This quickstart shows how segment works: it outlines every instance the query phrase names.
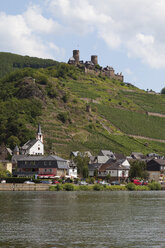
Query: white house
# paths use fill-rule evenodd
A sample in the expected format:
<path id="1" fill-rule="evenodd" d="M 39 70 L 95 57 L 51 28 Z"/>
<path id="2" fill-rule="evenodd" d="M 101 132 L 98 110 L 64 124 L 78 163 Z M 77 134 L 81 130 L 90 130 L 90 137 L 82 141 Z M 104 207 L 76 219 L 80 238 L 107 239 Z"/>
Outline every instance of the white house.
<path id="1" fill-rule="evenodd" d="M 126 181 L 129 176 L 130 165 L 127 159 L 123 160 L 113 161 L 111 159 L 108 161 L 99 168 L 99 176 L 102 177 L 106 177 L 109 173 L 110 175 L 110 180 L 113 181 Z"/>
<path id="2" fill-rule="evenodd" d="M 44 151 L 43 136 L 41 131 L 41 127 L 39 123 L 36 137 L 36 139 L 27 141 L 21 148 L 21 154 L 28 155 L 44 155 Z"/>
<path id="3" fill-rule="evenodd" d="M 73 178 L 77 178 L 77 166 L 73 163 L 75 162 L 67 161 L 68 165 L 68 169 L 67 172 L 68 177 Z"/>

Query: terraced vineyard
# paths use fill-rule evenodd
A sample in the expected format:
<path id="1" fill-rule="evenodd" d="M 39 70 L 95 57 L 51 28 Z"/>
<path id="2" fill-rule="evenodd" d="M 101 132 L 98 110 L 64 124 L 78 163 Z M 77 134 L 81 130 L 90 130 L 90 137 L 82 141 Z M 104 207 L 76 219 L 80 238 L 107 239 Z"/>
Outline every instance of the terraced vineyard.
<path id="1" fill-rule="evenodd" d="M 101 149 L 107 149 L 129 155 L 132 151 L 145 153 L 154 152 L 163 154 L 165 150 L 165 143 L 160 142 L 165 139 L 165 118 L 162 116 L 151 116 L 146 113 L 150 112 L 160 114 L 165 114 L 165 99 L 164 95 L 150 94 L 133 86 L 117 81 L 105 77 L 86 74 L 79 68 L 62 63 L 41 60 L 37 60 L 33 58 L 28 58 L 32 68 L 22 68 L 25 59 L 21 57 L 21 66 L 15 70 L 9 66 L 7 75 L 0 82 L 1 91 L 0 94 L 0 143 L 4 142 L 8 145 L 14 146 L 16 143 L 20 144 L 34 135 L 34 131 L 38 122 L 40 121 L 44 135 L 44 141 L 47 152 L 53 152 L 67 158 L 72 150 L 77 150 L 84 151 L 88 150 L 95 154 Z M 10 65 L 14 63 L 18 62 L 18 55 L 13 57 L 11 55 L 6 57 L 6 64 L 10 56 Z M 35 63 L 41 63 L 35 69 Z M 144 139 L 138 138 L 135 136 L 141 136 L 145 137 Z M 14 116 L 14 120 L 11 120 L 10 116 Z M 2 64 L 1 58 L 0 56 L 0 64 Z M 128 135 L 134 135 L 134 138 Z M 149 139 L 156 139 L 159 141 L 153 140 Z"/>

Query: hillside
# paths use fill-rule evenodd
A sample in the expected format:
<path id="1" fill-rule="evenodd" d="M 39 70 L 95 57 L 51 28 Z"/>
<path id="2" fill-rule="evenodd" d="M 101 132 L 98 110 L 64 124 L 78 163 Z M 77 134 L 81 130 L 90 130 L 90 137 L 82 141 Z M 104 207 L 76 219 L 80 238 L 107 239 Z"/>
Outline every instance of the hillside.
<path id="1" fill-rule="evenodd" d="M 0 77 L 2 77 L 6 75 L 8 73 L 12 71 L 17 69 L 29 67 L 34 68 L 44 68 L 50 66 L 56 65 L 58 62 L 48 59 L 43 59 L 34 57 L 24 56 L 4 52 L 0 52 Z"/>
<path id="2" fill-rule="evenodd" d="M 20 68 L 9 73 L 1 79 L 0 85 L 1 89 L 0 94 L 0 143 L 7 143 L 12 149 L 16 144 L 20 145 L 28 139 L 34 137 L 37 123 L 40 122 L 42 127 L 47 152 L 56 152 L 57 154 L 67 158 L 72 150 L 91 151 L 94 155 L 101 149 L 107 149 L 129 155 L 133 151 L 147 153 L 151 152 L 164 153 L 165 149 L 165 134 L 164 130 L 165 124 L 165 97 L 162 95 L 150 94 L 135 87 L 106 77 L 86 74 L 79 68 L 62 63 L 58 63 L 54 61 L 54 65 L 49 67 L 40 65 L 41 68 Z M 32 65 L 36 58 L 30 58 Z M 161 116 L 154 116 L 154 113 L 159 114 Z M 12 59 L 13 63 L 15 63 L 14 57 Z M 1 57 L 0 58 L 0 64 L 2 64 Z"/>

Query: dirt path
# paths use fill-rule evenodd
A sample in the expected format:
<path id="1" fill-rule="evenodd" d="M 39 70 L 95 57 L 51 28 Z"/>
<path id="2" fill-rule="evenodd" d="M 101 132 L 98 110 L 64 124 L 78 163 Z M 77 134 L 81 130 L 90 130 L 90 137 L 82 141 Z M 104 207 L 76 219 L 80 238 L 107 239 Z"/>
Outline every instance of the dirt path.
<path id="1" fill-rule="evenodd" d="M 126 134 L 130 137 L 131 137 L 135 138 L 148 140 L 155 141 L 163 143 L 165 143 L 165 140 L 156 139 L 142 136 L 132 135 Z"/>
<path id="2" fill-rule="evenodd" d="M 154 116 L 161 117 L 165 118 L 165 115 L 163 114 L 150 112 L 148 112 L 146 113 L 150 116 Z"/>

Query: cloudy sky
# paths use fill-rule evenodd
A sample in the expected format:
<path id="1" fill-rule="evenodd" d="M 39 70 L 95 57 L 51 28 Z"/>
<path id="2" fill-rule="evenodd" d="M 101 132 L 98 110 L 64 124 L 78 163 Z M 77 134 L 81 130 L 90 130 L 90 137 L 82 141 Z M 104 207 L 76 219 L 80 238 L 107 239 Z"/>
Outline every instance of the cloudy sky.
<path id="1" fill-rule="evenodd" d="M 142 89 L 152 89 L 158 92 L 165 86 L 165 13 L 165 0 L 68 0 L 1 0 L 0 7 L 0 51 L 9 52 L 24 55 L 35 56 L 45 58 L 51 58 L 60 61 L 68 62 L 68 58 L 72 56 L 72 49 L 80 49 L 80 56 L 82 60 L 90 60 L 90 55 L 98 55 L 99 64 L 103 66 L 109 65 L 114 67 L 116 72 L 123 72 L 125 78 L 125 82 L 130 82 Z"/>

